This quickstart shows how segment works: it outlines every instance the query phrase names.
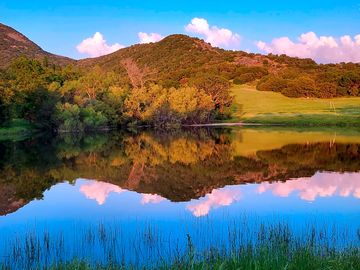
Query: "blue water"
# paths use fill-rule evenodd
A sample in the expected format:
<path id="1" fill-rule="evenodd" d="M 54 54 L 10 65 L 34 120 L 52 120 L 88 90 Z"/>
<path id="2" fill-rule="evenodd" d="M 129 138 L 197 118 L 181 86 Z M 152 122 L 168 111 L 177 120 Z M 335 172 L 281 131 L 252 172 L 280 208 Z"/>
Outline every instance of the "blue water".
<path id="1" fill-rule="evenodd" d="M 0 260 L 4 262 L 15 262 L 15 267 L 22 268 L 33 245 L 42 247 L 40 251 L 32 251 L 35 259 L 45 264 L 52 261 L 69 260 L 75 257 L 95 262 L 108 260 L 110 255 L 117 261 L 144 263 L 154 262 L 160 257 L 171 258 L 187 249 L 189 235 L 198 250 L 203 250 L 214 245 L 228 248 L 230 244 L 229 235 L 238 231 L 242 238 L 238 242 L 256 239 L 261 224 L 268 226 L 279 224 L 287 224 L 299 240 L 313 228 L 326 231 L 325 240 L 339 248 L 359 245 L 360 211 L 360 176 L 354 143 L 351 148 L 351 154 L 355 157 L 341 163 L 338 168 L 352 168 L 344 171 L 320 170 L 329 165 L 313 164 L 311 170 L 318 168 L 308 177 L 308 167 L 305 175 L 299 171 L 299 177 L 291 177 L 283 181 L 262 181 L 255 183 L 230 184 L 234 179 L 224 180 L 219 188 L 208 188 L 207 183 L 195 178 L 186 186 L 180 186 L 185 192 L 198 190 L 192 194 L 201 194 L 189 199 L 177 200 L 180 190 L 166 189 L 155 181 L 164 180 L 169 186 L 173 185 L 172 179 L 163 177 L 177 174 L 180 169 L 188 170 L 191 178 L 198 167 L 210 168 L 207 163 L 211 155 L 193 163 L 180 164 L 163 161 L 144 165 L 140 172 L 145 172 L 145 177 L 135 183 L 125 176 L 125 184 L 116 184 L 120 176 L 115 169 L 115 178 L 110 181 L 81 178 L 57 180 L 52 184 L 38 180 L 43 174 L 62 175 L 63 171 L 80 176 L 92 171 L 83 167 L 83 155 L 89 157 L 87 150 L 78 150 L 74 160 L 74 154 L 59 158 L 58 162 L 36 164 L 26 161 L 18 171 L 21 176 L 13 182 L 4 182 L 4 186 L 20 190 L 13 196 L 2 194 L 9 201 L 9 205 L 1 206 L 7 211 L 0 219 Z M 121 150 L 103 145 L 97 153 L 97 162 L 92 161 L 91 166 L 106 162 L 105 169 L 112 172 L 115 160 L 119 163 L 118 154 L 115 159 L 109 154 Z M 135 159 L 131 159 L 129 152 L 125 150 L 125 161 L 120 162 L 119 168 L 127 172 L 144 156 L 144 151 Z M 28 169 L 38 172 L 32 180 L 19 185 Z M 220 164 L 233 164 L 235 158 L 227 152 L 226 159 Z M 340 145 L 336 153 L 343 156 L 348 155 L 347 148 Z M 159 190 L 162 194 L 142 193 L 138 190 L 146 189 Z M 217 149 L 216 155 L 219 155 L 219 147 L 224 145 L 229 152 L 227 145 L 210 143 Z M 302 161 L 281 168 L 291 171 L 293 167 Z M 147 177 L 156 173 L 154 185 Z M 46 154 L 59 157 L 57 150 Z M 208 173 L 210 178 L 218 173 L 219 167 L 215 172 Z M 5 173 L 7 159 L 3 160 L 3 172 Z M 251 157 L 256 163 L 263 156 Z M 267 166 L 272 159 L 268 159 L 262 166 Z M 100 170 L 95 173 L 102 176 L 104 172 Z M 68 152 L 75 153 L 72 147 Z M 176 194 L 167 197 L 163 194 L 172 194 Z M 159 155 L 152 152 L 151 157 Z M 25 184 L 30 186 L 23 190 Z M 329 158 L 335 157 L 333 152 Z M 324 156 L 320 156 L 323 163 Z"/>

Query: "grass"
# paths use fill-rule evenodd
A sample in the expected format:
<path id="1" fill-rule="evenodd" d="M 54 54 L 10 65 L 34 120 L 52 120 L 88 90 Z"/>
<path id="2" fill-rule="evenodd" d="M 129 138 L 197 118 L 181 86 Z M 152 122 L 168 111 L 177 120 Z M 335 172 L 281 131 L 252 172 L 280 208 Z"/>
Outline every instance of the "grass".
<path id="1" fill-rule="evenodd" d="M 15 141 L 21 139 L 22 139 L 30 134 L 31 134 L 34 129 L 34 128 L 30 123 L 23 119 L 15 119 L 10 122 L 0 127 L 0 141 L 8 140 Z"/>
<path id="2" fill-rule="evenodd" d="M 288 98 L 279 93 L 271 92 L 257 91 L 254 86 L 244 85 L 239 85 L 232 88 L 232 92 L 235 98 L 234 115 L 233 121 L 240 121 L 252 123 L 257 123 L 273 125 L 323 126 L 360 126 L 360 98 L 336 98 L 332 99 L 302 98 Z"/>
<path id="3" fill-rule="evenodd" d="M 151 268 L 146 267 L 138 268 L 111 263 L 92 265 L 84 261 L 75 260 L 71 262 L 59 264 L 48 268 L 50 270 L 72 270 L 76 269 L 81 270 L 109 270 L 132 269 L 154 269 L 163 270 L 167 269 L 176 270 L 223 270 L 227 269 L 242 270 L 293 270 L 297 269 L 302 270 L 326 270 L 355 270 L 360 268 L 360 252 L 354 249 L 342 252 L 329 252 L 329 254 L 324 255 L 306 248 L 300 248 L 293 253 L 289 260 L 287 251 L 283 250 L 274 255 L 273 250 L 266 247 L 264 247 L 256 253 L 250 248 L 242 250 L 242 253 L 238 255 L 224 256 L 215 252 L 207 255 L 204 260 L 192 261 L 192 256 L 190 252 L 187 258 L 171 264 L 164 264 Z"/>
<path id="4" fill-rule="evenodd" d="M 193 269 L 242 269 L 246 270 L 311 269 L 360 269 L 360 232 L 358 228 L 357 237 L 347 229 L 342 230 L 338 228 L 327 225 L 319 227 L 311 226 L 307 227 L 301 235 L 295 233 L 287 223 L 283 222 L 270 225 L 262 223 L 258 224 L 248 223 L 245 219 L 231 226 L 218 228 L 223 231 L 222 238 L 210 237 L 202 231 L 204 223 L 199 224 L 197 233 L 190 233 L 178 236 L 177 240 L 161 233 L 156 227 L 150 225 L 146 226 L 132 234 L 120 227 L 110 227 L 103 224 L 94 225 L 81 232 L 77 226 L 76 238 L 73 242 L 67 243 L 63 233 L 56 235 L 46 232 L 38 234 L 30 233 L 7 245 L 7 251 L 2 255 L 9 260 L 0 262 L 0 269 L 41 269 L 58 270 L 77 269 L 81 270 L 96 269 Z M 75 247 L 79 248 L 74 254 Z"/>

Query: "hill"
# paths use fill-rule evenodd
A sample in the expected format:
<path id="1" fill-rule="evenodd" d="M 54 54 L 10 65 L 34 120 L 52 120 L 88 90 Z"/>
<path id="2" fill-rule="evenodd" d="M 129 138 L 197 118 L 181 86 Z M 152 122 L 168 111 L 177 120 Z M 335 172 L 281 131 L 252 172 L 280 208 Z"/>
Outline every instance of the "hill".
<path id="1" fill-rule="evenodd" d="M 184 35 L 177 34 L 171 35 L 156 43 L 144 44 L 138 44 L 127 48 L 121 49 L 111 54 L 95 58 L 81 60 L 77 63 L 82 67 L 88 68 L 95 66 L 99 66 L 103 69 L 110 71 L 115 71 L 129 77 L 130 83 L 134 83 L 131 77 L 140 77 L 139 81 L 155 81 L 166 87 L 173 86 L 177 87 L 182 84 L 186 84 L 193 79 L 203 76 L 219 76 L 229 80 L 235 80 L 250 81 L 261 78 L 270 73 L 274 73 L 289 66 L 306 66 L 315 64 L 313 60 L 287 57 L 280 58 L 248 53 L 240 51 L 229 51 L 213 47 L 209 44 L 200 39 L 191 37 Z"/>
<path id="2" fill-rule="evenodd" d="M 229 51 L 213 47 L 202 40 L 184 35 L 172 35 L 156 43 L 135 45 L 101 57 L 81 60 L 77 63 L 82 67 L 88 68 L 98 66 L 104 70 L 117 72 L 133 87 L 141 86 L 148 81 L 153 81 L 165 87 L 179 87 L 183 85 L 194 85 L 199 89 L 199 81 L 203 81 L 203 78 L 209 78 L 213 81 L 217 78 L 221 78 L 239 85 L 251 82 L 256 82 L 257 90 L 279 92 L 285 96 L 293 98 L 305 97 L 314 98 L 328 98 L 350 96 L 360 96 L 360 64 L 352 63 L 329 64 L 325 65 L 319 64 L 310 59 L 303 59 L 291 57 L 284 55 L 265 55 L 249 53 L 238 51 Z"/>
<path id="3" fill-rule="evenodd" d="M 280 55 L 265 55 L 248 53 L 241 51 L 229 51 L 213 47 L 209 44 L 200 39 L 178 34 L 171 35 L 156 43 L 134 45 L 117 51 L 111 54 L 95 58 L 85 59 L 78 61 L 46 52 L 26 37 L 10 27 L 0 24 L 0 68 L 7 67 L 11 61 L 23 54 L 31 59 L 41 60 L 46 57 L 50 62 L 61 65 L 73 63 L 86 70 L 99 66 L 103 72 L 114 71 L 120 78 L 121 84 L 136 88 L 144 86 L 148 82 L 153 82 L 167 88 L 172 87 L 178 88 L 184 85 L 191 85 L 199 88 L 206 77 L 213 81 L 219 81 L 219 78 L 238 84 L 244 84 L 255 81 L 258 90 L 278 92 L 289 97 L 308 97 L 329 98 L 345 96 L 360 96 L 360 64 L 346 63 L 322 65 L 316 64 L 312 59 L 302 59 Z"/>
<path id="4" fill-rule="evenodd" d="M 61 131 L 77 131 L 107 129 L 127 125 L 176 126 L 188 124 L 210 123 L 216 120 L 222 120 L 231 118 L 231 109 L 234 100 L 230 89 L 232 85 L 244 85 L 248 83 L 255 85 L 258 90 L 278 93 L 264 93 L 259 91 L 234 93 L 241 100 L 234 103 L 241 105 L 252 99 L 250 103 L 266 105 L 257 107 L 258 111 L 256 117 L 252 117 L 251 122 L 270 123 L 268 116 L 265 120 L 264 115 L 280 112 L 274 124 L 290 123 L 296 125 L 309 124 L 309 112 L 306 119 L 301 116 L 294 118 L 281 112 L 288 112 L 283 106 L 293 107 L 291 113 L 296 114 L 295 108 L 304 107 L 303 111 L 314 106 L 318 108 L 318 101 L 311 102 L 293 98 L 311 98 L 360 97 L 360 64 L 317 65 L 313 60 L 294 58 L 283 55 L 267 55 L 253 54 L 240 51 L 229 51 L 214 47 L 200 39 L 182 35 L 171 35 L 156 43 L 134 45 L 104 56 L 76 61 L 46 52 L 23 35 L 8 27 L 1 24 L 0 63 L 0 123 L 7 129 L 0 132 L 10 134 L 9 128 L 14 119 L 25 119 L 32 126 Z M 336 104 L 326 112 L 311 114 L 311 125 L 347 125 L 358 124 L 358 100 L 354 99 L 349 107 L 348 100 L 342 101 L 346 106 Z M 278 98 L 279 107 L 271 107 L 270 111 L 261 113 L 273 100 L 269 96 Z M 48 61 L 58 65 L 47 65 Z M 64 66 L 71 63 L 75 65 Z M 330 102 L 326 101 L 324 107 Z"/>
<path id="5" fill-rule="evenodd" d="M 29 58 L 34 59 L 43 60 L 45 57 L 50 62 L 55 64 L 64 65 L 74 62 L 72 59 L 52 54 L 43 50 L 36 44 L 30 40 L 25 36 L 14 29 L 10 27 L 0 23 L 0 68 L 6 67 L 14 60 L 20 56 L 25 56 Z"/>

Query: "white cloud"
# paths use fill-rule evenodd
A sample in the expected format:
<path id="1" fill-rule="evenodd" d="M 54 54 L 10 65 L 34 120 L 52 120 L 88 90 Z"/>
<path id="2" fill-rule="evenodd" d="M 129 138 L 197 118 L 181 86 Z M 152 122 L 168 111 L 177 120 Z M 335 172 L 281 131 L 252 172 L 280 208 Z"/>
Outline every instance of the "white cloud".
<path id="1" fill-rule="evenodd" d="M 149 33 L 139 32 L 138 35 L 140 43 L 140 44 L 151 43 L 157 42 L 163 39 L 164 37 L 161 35 L 157 33 Z"/>
<path id="2" fill-rule="evenodd" d="M 121 193 L 126 191 L 115 185 L 103 182 L 92 181 L 88 181 L 88 183 L 81 186 L 80 188 L 80 192 L 84 194 L 88 199 L 91 199 L 96 200 L 99 205 L 103 205 L 108 197 L 110 193 Z"/>
<path id="3" fill-rule="evenodd" d="M 299 38 L 297 42 L 293 42 L 290 38 L 286 37 L 277 38 L 273 39 L 271 43 L 266 43 L 262 41 L 257 42 L 256 44 L 259 49 L 267 53 L 284 54 L 295 57 L 306 58 L 311 58 L 320 63 L 358 62 L 360 62 L 360 35 L 358 35 L 353 38 L 347 35 L 337 38 L 330 36 L 318 36 L 313 32 L 303 33 Z"/>
<path id="4" fill-rule="evenodd" d="M 84 40 L 79 44 L 78 44 L 76 48 L 77 48 L 78 52 L 89 55 L 91 57 L 95 57 L 108 54 L 116 51 L 122 48 L 124 48 L 124 46 L 118 43 L 116 43 L 112 45 L 108 45 L 102 34 L 100 32 L 96 32 L 93 37 L 90 37 Z"/>
<path id="5" fill-rule="evenodd" d="M 190 23 L 185 28 L 185 30 L 190 33 L 198 34 L 204 37 L 205 41 L 217 47 L 236 48 L 240 43 L 240 37 L 237 33 L 233 33 L 231 30 L 223 28 L 219 28 L 216 26 L 210 26 L 207 20 L 200 18 L 193 18 Z"/>
<path id="6" fill-rule="evenodd" d="M 286 182 L 270 183 L 264 183 L 259 186 L 258 191 L 260 194 L 270 190 L 276 196 L 287 197 L 294 192 L 298 192 L 298 196 L 303 200 L 310 201 L 315 201 L 319 197 L 331 197 L 337 194 L 343 197 L 353 196 L 360 199 L 360 173 L 317 173 L 313 176 L 308 178 L 302 178 L 291 180 Z"/>
<path id="7" fill-rule="evenodd" d="M 161 196 L 156 194 L 142 194 L 141 204 L 157 204 L 165 200 L 166 199 Z"/>
<path id="8" fill-rule="evenodd" d="M 229 187 L 231 188 L 226 188 L 214 190 L 204 198 L 200 200 L 196 203 L 187 206 L 188 211 L 189 209 L 195 217 L 199 217 L 208 215 L 211 209 L 220 207 L 225 206 L 229 206 L 236 201 L 240 200 L 241 194 L 240 189 Z"/>

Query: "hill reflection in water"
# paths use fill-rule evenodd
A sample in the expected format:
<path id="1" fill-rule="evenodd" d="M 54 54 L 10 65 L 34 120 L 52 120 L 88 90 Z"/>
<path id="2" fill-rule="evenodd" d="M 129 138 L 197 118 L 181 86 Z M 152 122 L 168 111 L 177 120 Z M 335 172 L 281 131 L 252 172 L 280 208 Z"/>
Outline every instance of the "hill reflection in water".
<path id="1" fill-rule="evenodd" d="M 1 215 L 5 215 L 13 212 L 35 199 L 42 199 L 45 191 L 57 184 L 66 181 L 74 184 L 78 178 L 98 180 L 87 182 L 80 187 L 80 191 L 88 198 L 96 200 L 99 205 L 103 205 L 110 193 L 121 194 L 128 190 L 142 194 L 141 204 L 158 203 L 165 200 L 173 202 L 187 202 L 201 199 L 197 202 L 191 202 L 186 208 L 196 216 L 203 216 L 209 213 L 210 209 L 227 206 L 244 199 L 241 185 L 253 183 L 257 183 L 255 195 L 270 192 L 275 196 L 287 197 L 295 192 L 302 200 L 313 201 L 318 197 L 338 195 L 359 197 L 360 193 L 359 175 L 360 167 L 360 136 L 350 136 L 316 132 L 269 131 L 233 128 L 226 129 L 203 129 L 189 130 L 166 133 L 162 132 L 146 131 L 135 134 L 122 134 L 116 133 L 82 137 L 65 135 L 54 138 L 44 137 L 24 142 L 0 144 L 1 157 L 0 164 L 0 191 L 2 195 L 0 202 Z"/>
<path id="2" fill-rule="evenodd" d="M 70 258 L 84 258 L 92 263 L 104 262 L 111 257 L 117 262 L 147 264 L 159 258 L 170 258 L 168 254 L 184 254 L 188 245 L 188 235 L 199 252 L 212 246 L 229 248 L 229 242 L 247 246 L 247 242 L 256 243 L 265 228 L 283 228 L 291 231 L 292 239 L 306 242 L 311 240 L 316 230 L 319 243 L 329 243 L 330 247 L 343 248 L 359 245 L 360 211 L 360 136 L 356 134 L 344 135 L 325 132 L 297 132 L 291 131 L 229 128 L 225 129 L 202 129 L 168 132 L 143 131 L 135 134 L 113 133 L 90 136 L 58 136 L 54 138 L 45 136 L 22 142 L 0 143 L 0 253 L 5 255 L 0 261 L 5 260 L 21 269 L 27 269 L 28 255 L 33 258 L 31 251 L 37 252 L 36 266 L 52 261 L 65 261 Z M 29 249 L 29 242 L 37 248 Z M 11 260 L 16 252 L 17 260 Z"/>

